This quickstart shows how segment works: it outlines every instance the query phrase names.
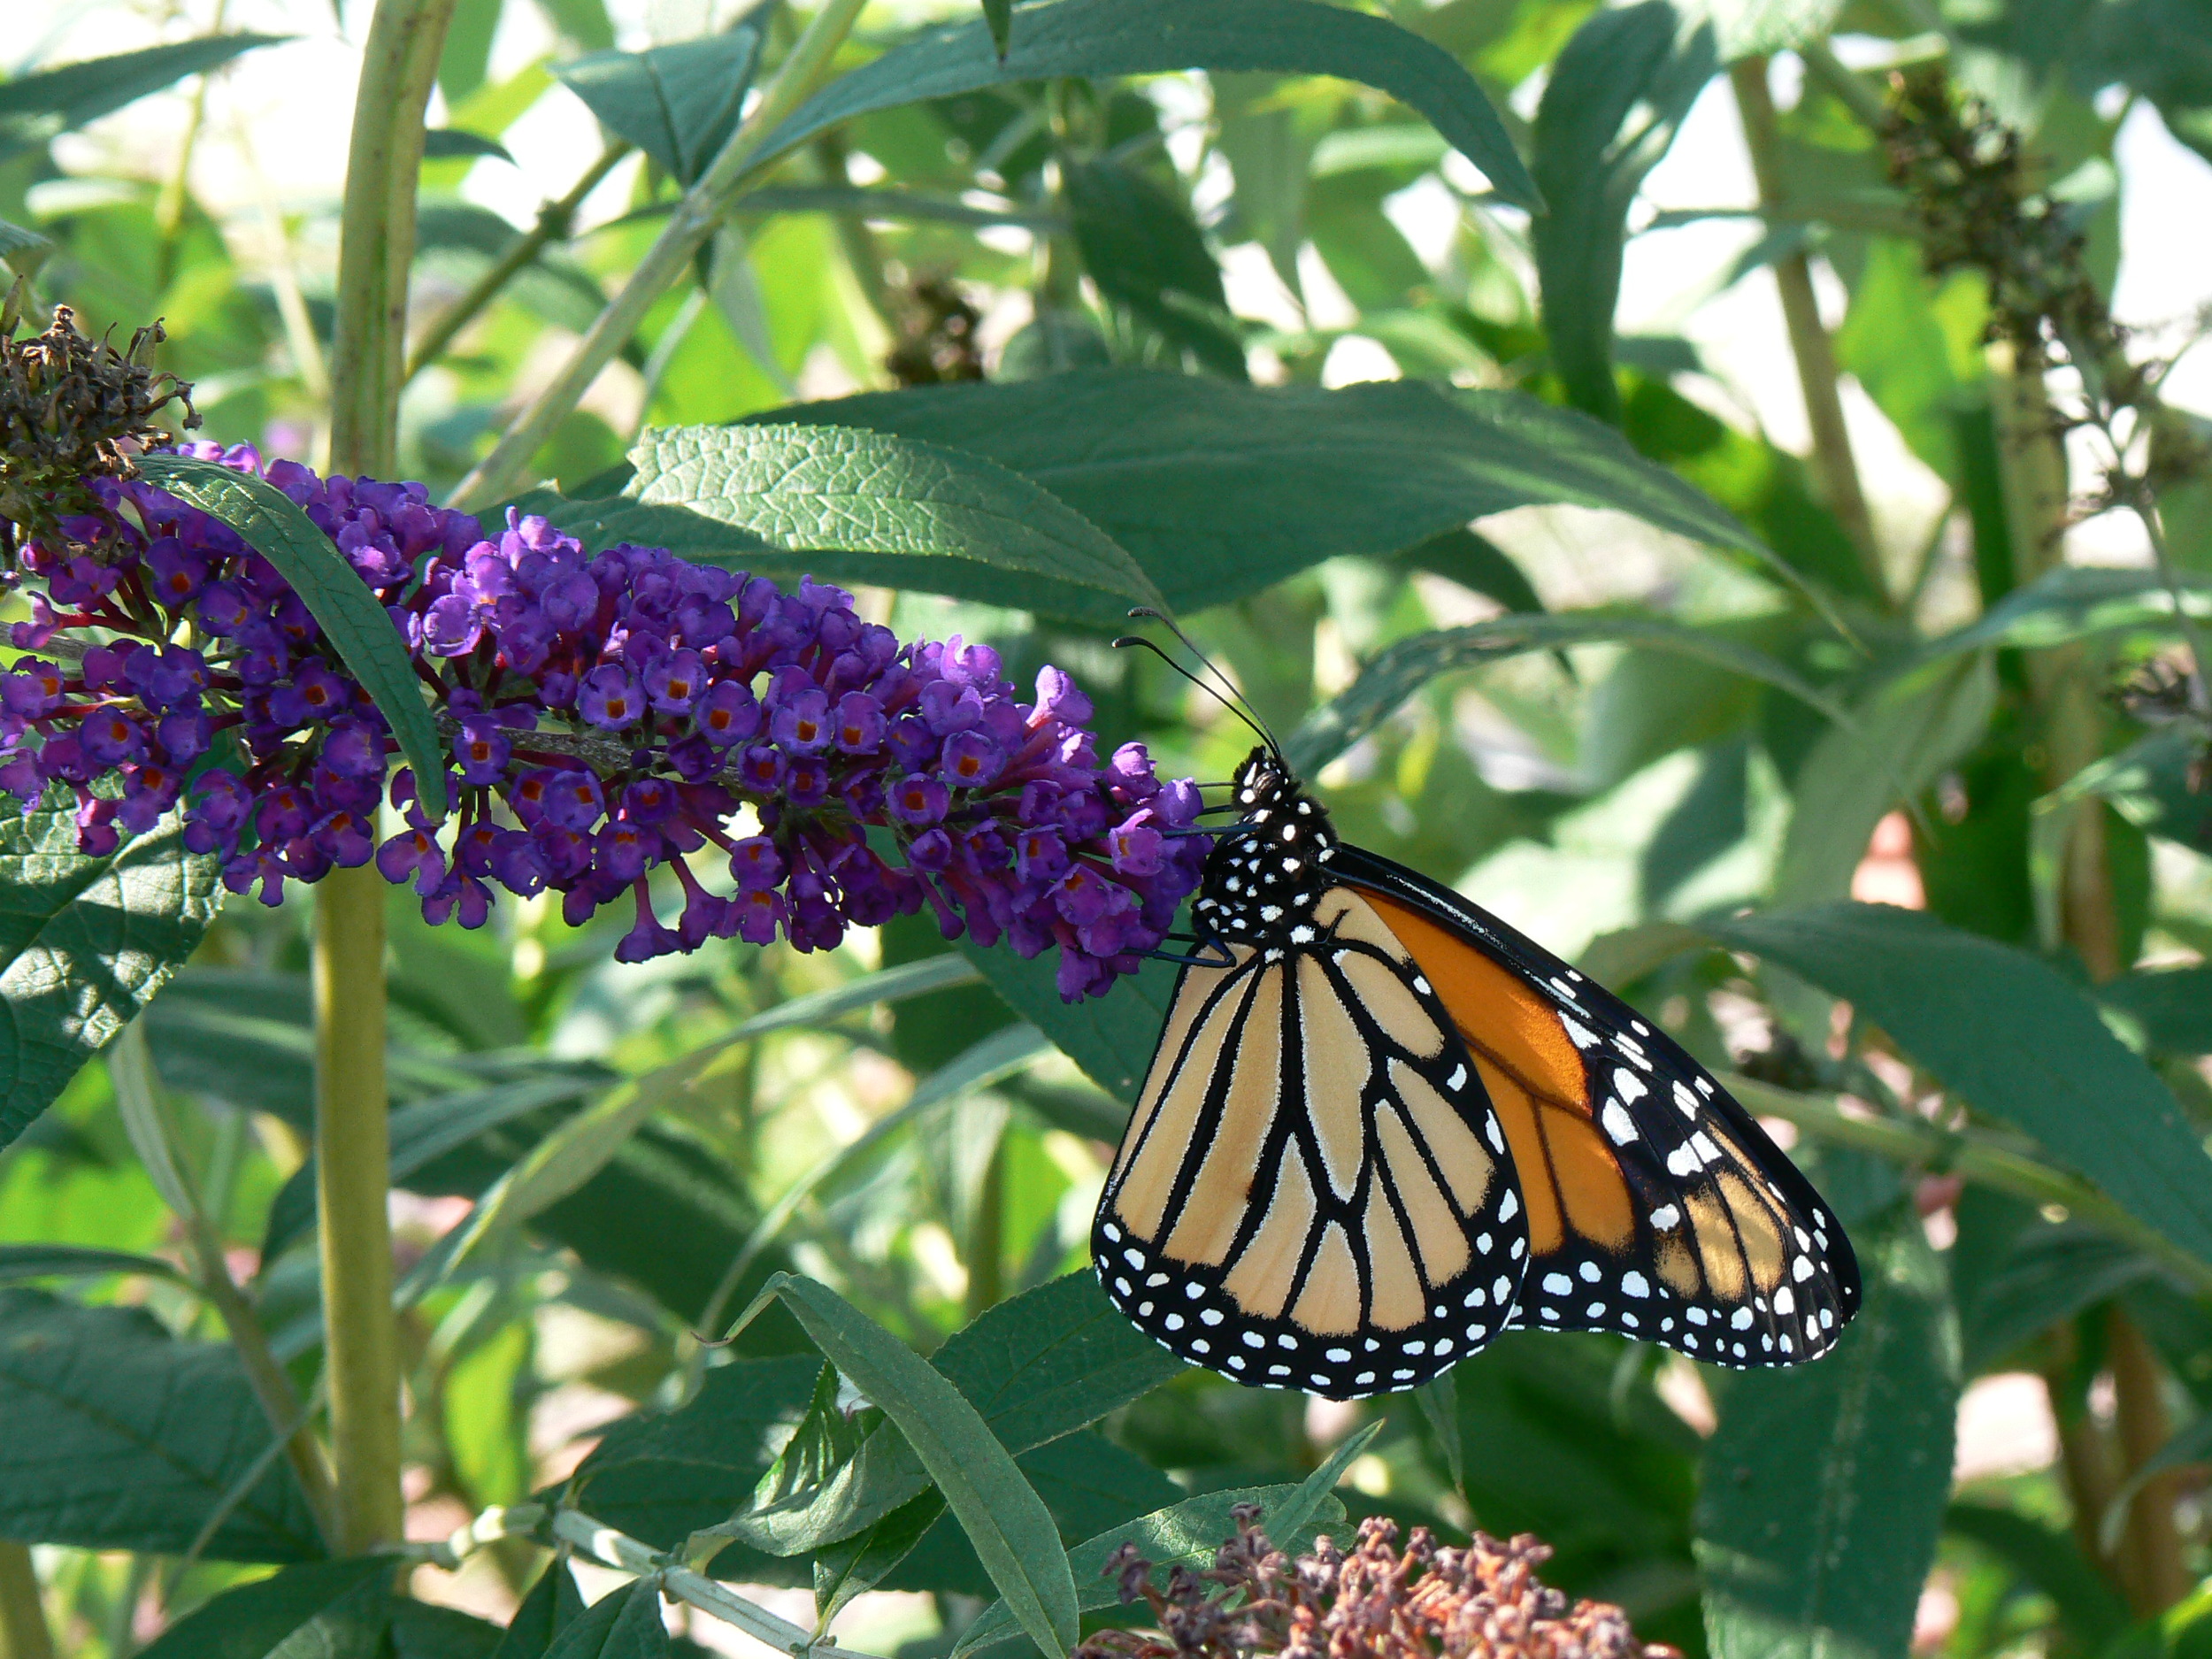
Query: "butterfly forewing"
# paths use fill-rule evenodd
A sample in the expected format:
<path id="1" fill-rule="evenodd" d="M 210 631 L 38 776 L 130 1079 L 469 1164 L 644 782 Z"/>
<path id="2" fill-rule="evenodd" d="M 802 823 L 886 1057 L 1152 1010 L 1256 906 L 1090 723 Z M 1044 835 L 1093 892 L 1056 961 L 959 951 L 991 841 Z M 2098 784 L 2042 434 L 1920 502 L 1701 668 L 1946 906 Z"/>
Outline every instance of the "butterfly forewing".
<path id="1" fill-rule="evenodd" d="M 1466 901 L 1387 861 L 1348 849 L 1338 872 L 1358 885 L 1436 987 L 1503 1124 L 1530 1232 L 1531 1267 L 1510 1323 L 1524 1328 L 1614 1331 L 1730 1366 L 1783 1365 L 1817 1356 L 1832 1346 L 1860 1300 L 1856 1265 L 1842 1230 L 1808 1183 L 1752 1118 L 1691 1056 L 1609 993 Z"/>
<path id="2" fill-rule="evenodd" d="M 1307 904 L 1280 906 L 1290 924 L 1229 948 L 1230 967 L 1185 967 L 1162 1039 L 1102 1201 L 1094 1234 L 1094 1255 L 1109 1296 L 1141 1327 L 1180 1356 L 1248 1382 L 1348 1397 L 1417 1386 L 1494 1337 L 1519 1292 L 1527 1256 L 1526 1221 L 1511 1177 L 1504 1131 L 1442 1001 L 1395 935 L 1360 895 L 1315 873 Z"/>

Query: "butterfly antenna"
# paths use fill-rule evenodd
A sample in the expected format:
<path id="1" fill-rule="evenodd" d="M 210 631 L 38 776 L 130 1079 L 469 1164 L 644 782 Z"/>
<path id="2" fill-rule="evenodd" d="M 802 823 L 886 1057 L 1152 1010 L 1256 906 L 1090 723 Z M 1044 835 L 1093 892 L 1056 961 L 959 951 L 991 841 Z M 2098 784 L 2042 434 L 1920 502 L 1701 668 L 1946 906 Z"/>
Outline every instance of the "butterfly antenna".
<path id="1" fill-rule="evenodd" d="M 1116 649 L 1140 648 L 1149 651 L 1159 658 L 1171 670 L 1220 703 L 1233 715 L 1254 732 L 1272 753 L 1278 749 L 1272 734 L 1236 701 L 1224 695 L 1220 690 L 1177 661 L 1153 641 L 1140 635 L 1125 635 L 1116 639 L 1111 642 Z"/>
<path id="2" fill-rule="evenodd" d="M 1203 685 L 1197 676 L 1176 664 L 1156 645 L 1150 648 L 1194 682 L 1208 690 L 1259 735 L 1271 753 L 1279 757 L 1281 745 L 1227 675 L 1199 648 L 1171 618 L 1150 607 L 1135 607 L 1128 614 L 1133 617 L 1151 619 L 1164 626 L 1211 676 L 1220 688 Z"/>

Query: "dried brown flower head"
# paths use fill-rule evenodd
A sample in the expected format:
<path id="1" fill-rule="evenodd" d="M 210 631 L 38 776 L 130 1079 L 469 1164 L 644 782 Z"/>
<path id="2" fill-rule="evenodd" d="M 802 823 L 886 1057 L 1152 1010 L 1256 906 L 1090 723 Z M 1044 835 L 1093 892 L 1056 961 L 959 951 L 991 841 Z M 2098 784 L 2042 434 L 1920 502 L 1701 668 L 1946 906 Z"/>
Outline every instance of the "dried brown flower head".
<path id="1" fill-rule="evenodd" d="M 1586 1600 L 1576 1601 L 1538 1580 L 1534 1571 L 1552 1552 L 1532 1535 L 1502 1542 L 1478 1532 L 1466 1549 L 1438 1547 L 1426 1528 L 1416 1528 L 1401 1553 L 1395 1524 L 1379 1517 L 1363 1521 L 1349 1555 L 1324 1536 L 1312 1553 L 1291 1560 L 1274 1548 L 1259 1527 L 1254 1506 L 1238 1507 L 1236 1536 L 1222 1545 L 1213 1568 L 1202 1574 L 1173 1568 L 1164 1593 L 1151 1582 L 1151 1563 L 1126 1544 L 1105 1569 L 1120 1578 L 1124 1602 L 1148 1601 L 1158 1623 L 1153 1631 L 1102 1631 L 1081 1644 L 1075 1659 L 1248 1659 L 1264 1654 L 1291 1659 L 1680 1659 L 1675 1649 L 1639 1642 L 1620 1608 Z"/>
<path id="2" fill-rule="evenodd" d="M 134 477 L 133 455 L 173 435 L 152 419 L 172 403 L 182 404 L 182 428 L 198 426 L 188 386 L 150 366 L 149 358 L 165 336 L 158 321 L 136 331 L 125 352 L 79 333 L 70 307 L 56 306 L 47 332 L 18 341 L 24 283 L 19 280 L 0 309 L 0 517 L 27 535 L 50 529 L 60 516 L 89 511 L 96 504 L 85 481 L 95 477 Z"/>

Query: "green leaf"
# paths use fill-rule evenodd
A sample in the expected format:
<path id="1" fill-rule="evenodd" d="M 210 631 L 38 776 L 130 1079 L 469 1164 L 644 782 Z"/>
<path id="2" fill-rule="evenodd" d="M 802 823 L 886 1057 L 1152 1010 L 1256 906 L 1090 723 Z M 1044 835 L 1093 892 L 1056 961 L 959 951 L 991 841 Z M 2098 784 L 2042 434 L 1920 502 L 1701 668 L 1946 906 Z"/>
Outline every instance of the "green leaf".
<path id="1" fill-rule="evenodd" d="M 1079 1429 L 1182 1371 L 1183 1364 L 1141 1334 L 1107 1302 L 1091 1274 L 1078 1272 L 1001 1303 L 947 1340 L 933 1359 L 936 1369 L 973 1403 L 998 1440 L 1018 1455 Z M 782 1514 L 741 1516 L 723 1530 L 776 1554 L 796 1554 L 850 1535 L 906 1502 L 927 1485 L 928 1472 L 897 1436 L 878 1433 L 863 1443 L 858 1455 L 807 1500 Z"/>
<path id="2" fill-rule="evenodd" d="M 403 641 L 385 610 L 333 541 L 275 486 L 219 464 L 177 456 L 145 456 L 138 463 L 148 481 L 228 525 L 277 569 L 299 595 L 349 670 L 382 712 L 414 772 L 424 805 L 434 818 L 443 816 L 447 803 L 445 757 Z"/>
<path id="3" fill-rule="evenodd" d="M 763 164 L 833 126 L 864 113 L 1025 81 L 1073 76 L 1094 78 L 1201 70 L 1327 75 L 1374 86 L 1419 112 L 1486 174 L 1502 198 L 1538 211 L 1542 201 L 1490 103 L 1463 68 L 1439 48 L 1384 19 L 1305 0 L 1054 0 L 1018 7 L 1013 20 L 1020 39 L 1002 57 L 983 21 L 926 30 L 831 84 L 798 110 L 765 142 Z"/>
<path id="4" fill-rule="evenodd" d="M 1042 1033 L 1103 1088 L 1125 1104 L 1133 1102 L 1159 1038 L 1178 972 L 1170 964 L 1148 961 L 1113 987 L 1110 995 L 1069 1005 L 1061 999 L 1056 987 L 1055 959 L 1051 954 L 1025 961 L 1003 949 L 979 948 L 964 938 L 958 948 L 1003 1001 Z"/>
<path id="5" fill-rule="evenodd" d="M 192 74 L 204 73 L 257 48 L 283 42 L 292 37 L 245 34 L 215 35 L 54 67 L 0 82 L 0 157 L 78 127 Z"/>
<path id="6" fill-rule="evenodd" d="M 190 1548 L 211 1510 L 269 1446 L 270 1430 L 228 1344 L 176 1342 L 142 1310 L 77 1306 L 36 1292 L 0 1291 L 0 1536 L 19 1541 L 180 1555 Z M 315 1521 L 280 1459 L 237 1502 L 203 1552 L 212 1559 L 288 1563 L 316 1559 L 323 1554 Z"/>
<path id="7" fill-rule="evenodd" d="M 583 1615 L 585 1607 L 565 1552 L 549 1561 L 516 1611 L 491 1659 L 542 1659 L 566 1628 Z"/>
<path id="8" fill-rule="evenodd" d="M 982 0 L 983 14 L 1001 62 L 1004 61 L 1010 48 L 1013 0 Z"/>
<path id="9" fill-rule="evenodd" d="M 1463 526 L 1440 533 L 1400 552 L 1394 561 L 1402 566 L 1439 575 L 1498 602 L 1509 611 L 1527 614 L 1540 613 L 1548 609 L 1521 568 L 1491 541 Z"/>
<path id="10" fill-rule="evenodd" d="M 1817 1364 L 1783 1371 L 1747 1371 L 1730 1378 L 1705 1458 L 1696 1529 L 1709 1639 L 1715 1659 L 1809 1659 L 1820 1655 L 1902 1655 L 1908 1649 L 1918 1597 L 1931 1565 L 1952 1471 L 1955 1409 L 1959 1388 L 1957 1336 L 1939 1260 L 1927 1244 L 1916 1214 L 1901 1206 L 1876 1237 L 1861 1236 L 1866 1302 L 1834 1353 Z"/>
<path id="11" fill-rule="evenodd" d="M 648 506 L 680 506 L 793 553 L 817 549 L 972 560 L 993 570 L 1071 582 L 1123 600 L 1156 606 L 1165 602 L 1136 562 L 1107 534 L 1035 485 L 987 460 L 924 442 L 867 432 L 807 425 L 649 430 L 631 454 L 636 474 L 628 493 Z"/>
<path id="12" fill-rule="evenodd" d="M 514 157 L 496 140 L 462 129 L 439 128 L 424 132 L 424 156 L 426 160 L 489 157 L 514 163 Z"/>
<path id="13" fill-rule="evenodd" d="M 2047 800 L 2052 808 L 2089 796 L 2103 798 L 2135 827 L 2200 851 L 2212 851 L 2212 797 L 2191 787 L 2194 767 L 2203 749 L 2202 740 L 2184 726 L 2147 733 L 2119 754 L 2108 756 L 2080 770 Z"/>
<path id="14" fill-rule="evenodd" d="M 2062 565 L 2007 595 L 1974 622 L 1931 641 L 1924 650 L 1932 657 L 1996 646 L 2039 650 L 2108 634 L 2140 633 L 2163 634 L 2174 632 L 2174 607 L 2170 589 L 2155 570 L 2103 566 Z M 2190 614 L 2198 618 L 2212 618 L 2212 573 L 2181 572 L 2178 583 Z"/>
<path id="15" fill-rule="evenodd" d="M 2139 1023 L 2151 1048 L 2172 1053 L 2193 1055 L 2212 1054 L 2212 964 L 2193 967 L 2129 973 L 2093 987 L 2098 1000 Z"/>
<path id="16" fill-rule="evenodd" d="M 645 1413 L 618 1421 L 576 1471 L 576 1505 L 616 1529 L 660 1548 L 673 1548 L 687 1536 L 722 1522 L 749 1497 L 773 1459 L 769 1449 L 806 1411 L 821 1367 L 814 1355 L 740 1360 L 706 1371 L 695 1397 L 675 1411 Z"/>
<path id="17" fill-rule="evenodd" d="M 1554 64 L 1534 121 L 1532 171 L 1551 209 L 1532 221 L 1546 331 L 1555 368 L 1575 406 L 1617 425 L 1623 411 L 1613 368 L 1614 318 L 1621 279 L 1627 212 L 1647 173 L 1664 156 L 1692 104 L 1717 66 L 1713 26 L 1662 0 L 1597 12 L 1579 28 Z"/>
<path id="18" fill-rule="evenodd" d="M 397 1563 L 391 1556 L 369 1556 L 286 1569 L 274 1576 L 223 1592 L 173 1625 L 142 1652 L 142 1659 L 272 1659 L 280 1653 L 307 1659 L 317 1637 L 333 1638 L 327 1659 L 375 1659 L 373 1645 L 365 1651 L 346 1638 L 361 1634 L 365 1624 L 380 1638 L 383 1630 L 372 1609 L 380 1601 L 388 1617 L 391 1580 Z M 291 1647 L 294 1638 L 305 1638 L 302 1647 Z"/>
<path id="19" fill-rule="evenodd" d="M 50 800 L 26 814 L 12 799 L 0 804 L 0 1148 L 4 1148 L 54 1100 L 79 1069 L 144 1008 L 194 949 L 220 906 L 219 859 L 188 853 L 173 817 L 150 833 L 126 841 L 111 856 L 92 856 L 77 852 L 73 808 Z"/>
<path id="20" fill-rule="evenodd" d="M 0 1244 L 0 1286 L 49 1278 L 92 1278 L 119 1275 L 142 1275 L 182 1281 L 185 1277 L 173 1263 L 158 1257 L 98 1248 L 39 1244 Z"/>
<path id="21" fill-rule="evenodd" d="M 588 105 L 608 132 L 636 146 L 686 188 L 696 181 L 734 131 L 757 65 L 761 39 L 758 27 L 744 23 L 726 32 L 632 52 L 603 51 L 555 67 L 555 74 Z"/>
<path id="22" fill-rule="evenodd" d="M 1308 717 L 1285 746 L 1293 765 L 1308 777 L 1382 724 L 1407 698 L 1440 675 L 1524 654 L 1585 643 L 1616 642 L 1692 658 L 1785 690 L 1834 721 L 1848 726 L 1851 718 L 1831 699 L 1779 661 L 1733 638 L 1648 614 L 1592 607 L 1576 611 L 1500 618 L 1491 621 L 1411 636 L 1390 644 L 1364 667 L 1352 687 Z"/>
<path id="23" fill-rule="evenodd" d="M 1063 164 L 1064 199 L 1083 264 L 1106 300 L 1124 305 L 1158 334 L 1187 349 L 1206 367 L 1238 380 L 1248 377 L 1244 349 L 1228 310 L 1220 271 L 1185 204 L 1131 167 L 1105 157 Z"/>
<path id="24" fill-rule="evenodd" d="M 1513 392 L 1454 392 L 1412 381 L 1364 383 L 1336 389 L 1248 387 L 1222 380 L 1127 370 L 1081 370 L 1040 379 L 871 394 L 773 411 L 774 419 L 877 430 L 967 451 L 1020 473 L 1090 520 L 1133 554 L 1178 611 L 1242 598 L 1326 558 L 1349 554 L 1384 557 L 1478 518 L 1529 504 L 1563 503 L 1620 510 L 1693 539 L 1773 560 L 1757 538 L 1710 498 L 1635 453 L 1615 431 Z M 1050 611 L 1052 596 L 995 583 L 934 590 Z M 1121 618 L 1097 606 L 1055 611 L 1112 623 Z"/>
<path id="25" fill-rule="evenodd" d="M 1997 703 L 1996 674 L 1985 654 L 1944 662 L 1886 682 L 1853 712 L 1855 729 L 1832 728 L 1822 733 L 1798 769 L 1792 815 L 1773 884 L 1774 902 L 1784 907 L 1845 896 L 1878 823 L 1893 807 L 1915 799 L 1948 767 L 1979 745 Z"/>
<path id="26" fill-rule="evenodd" d="M 1260 1506 L 1259 1525 L 1277 1548 L 1292 1555 L 1310 1548 L 1317 1529 L 1341 1521 L 1345 1511 L 1333 1492 L 1343 1471 L 1382 1429 L 1381 1423 L 1371 1423 L 1350 1436 L 1303 1483 L 1215 1492 L 1194 1497 L 1091 1536 L 1067 1553 L 1081 1611 L 1096 1611 L 1119 1602 L 1118 1583 L 1106 1575 L 1106 1567 L 1125 1544 L 1133 1544 L 1151 1564 L 1154 1582 L 1161 1587 L 1178 1566 L 1197 1572 L 1210 1568 L 1222 1544 L 1235 1535 L 1234 1509 L 1248 1503 Z M 1013 1640 L 1021 1633 L 1004 1602 L 994 1602 L 965 1630 L 950 1658 L 960 1659 Z"/>
<path id="27" fill-rule="evenodd" d="M 2024 1227 L 2002 1258 L 1963 1304 L 1963 1373 L 1970 1377 L 1987 1369 L 2039 1333 L 2157 1274 L 2157 1265 L 2139 1252 L 2087 1228 L 2070 1224 Z"/>
<path id="28" fill-rule="evenodd" d="M 658 1584 L 649 1579 L 634 1579 L 594 1604 L 566 1626 L 548 1651 L 547 1659 L 667 1659 L 672 1648 L 661 1613 Z"/>
<path id="29" fill-rule="evenodd" d="M 831 1363 L 872 1402 L 883 1409 L 941 1493 L 1023 1629 L 1053 1659 L 1063 1659 L 1080 1634 L 1074 1586 L 1049 1513 L 975 1408 L 946 1377 L 826 1287 L 804 1278 L 785 1278 L 775 1290 Z"/>
<path id="30" fill-rule="evenodd" d="M 1809 41 L 1824 39 L 1831 31 L 1843 7 L 1843 0 L 1709 0 L 1706 9 L 1717 29 L 1719 57 L 1727 64 L 1754 55 L 1763 56 L 1793 49 Z"/>
<path id="31" fill-rule="evenodd" d="M 0 261 L 4 261 L 15 274 L 25 277 L 34 276 L 52 251 L 54 244 L 45 236 L 4 220 L 0 220 Z"/>
<path id="32" fill-rule="evenodd" d="M 418 1601 L 409 1597 L 394 1597 L 390 1604 L 391 1659 L 492 1659 L 503 1646 L 506 1632 L 498 1625 L 456 1609 Z"/>
<path id="33" fill-rule="evenodd" d="M 2212 1262 L 2212 1164 L 2166 1087 L 2142 1061 L 2111 1033 L 2086 998 L 2043 962 L 2014 949 L 1952 928 L 1923 913 L 1885 906 L 1843 902 L 1705 924 L 1723 945 L 1764 957 L 1854 1006 L 1857 1015 L 1886 1033 L 1909 1059 L 1963 1101 L 2030 1133 L 2057 1160 L 2094 1183 L 2140 1220 L 2198 1257 Z"/>

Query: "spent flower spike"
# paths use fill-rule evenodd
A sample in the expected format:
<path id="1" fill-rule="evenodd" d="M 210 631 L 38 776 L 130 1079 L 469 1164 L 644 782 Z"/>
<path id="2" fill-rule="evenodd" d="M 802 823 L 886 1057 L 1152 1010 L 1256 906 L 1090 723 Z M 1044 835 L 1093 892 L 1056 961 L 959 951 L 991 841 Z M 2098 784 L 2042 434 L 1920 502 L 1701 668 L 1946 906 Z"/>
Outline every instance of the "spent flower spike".
<path id="1" fill-rule="evenodd" d="M 225 883 L 275 904 L 288 884 L 372 861 L 388 880 L 411 886 L 430 921 L 482 926 L 496 895 L 557 892 L 571 924 L 623 902 L 635 919 L 615 954 L 634 963 L 726 938 L 826 949 L 847 930 L 928 909 L 944 933 L 1033 956 L 1057 949 L 1059 992 L 1070 1001 L 1102 994 L 1161 942 L 1209 851 L 1194 785 L 1159 780 L 1141 744 L 1098 756 L 1088 698 L 1050 666 L 1023 702 L 991 648 L 958 640 L 907 644 L 855 614 L 851 595 L 807 578 L 788 593 L 772 581 L 626 543 L 594 554 L 541 518 L 510 511 L 501 526 L 430 504 L 425 487 L 332 475 L 202 442 L 179 451 L 266 477 L 331 538 L 401 632 L 449 743 L 450 820 L 431 821 L 407 768 L 390 779 L 398 833 L 374 839 L 393 734 L 287 581 L 227 525 L 137 478 L 91 478 L 91 507 L 23 542 L 14 579 L 38 578 L 11 641 L 25 655 L 0 681 L 0 786 L 28 805 L 57 787 L 74 795 L 80 848 L 104 855 L 183 802 L 187 845 L 222 859 Z M 657 911 L 651 880 L 664 869 L 683 899 L 673 926 Z"/>

